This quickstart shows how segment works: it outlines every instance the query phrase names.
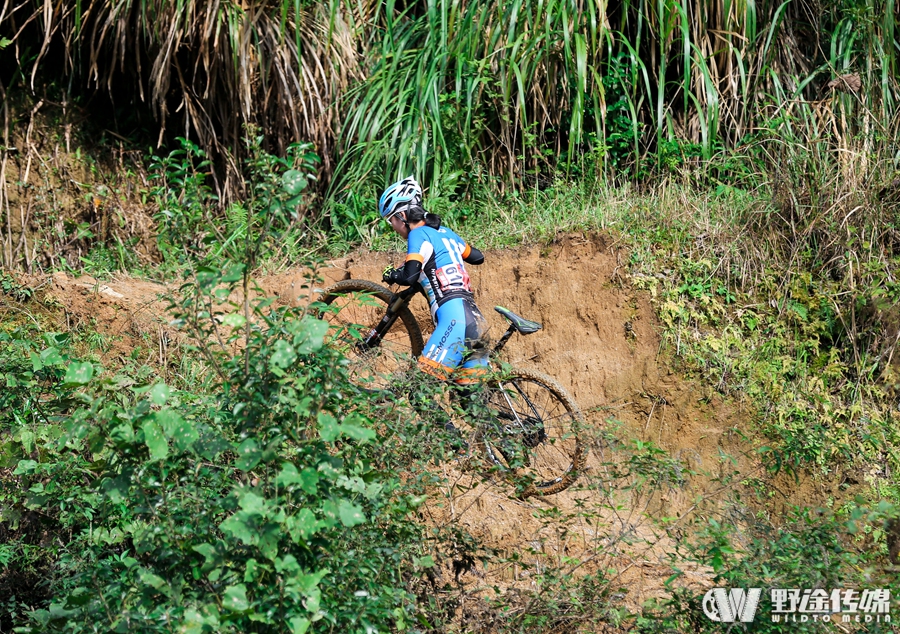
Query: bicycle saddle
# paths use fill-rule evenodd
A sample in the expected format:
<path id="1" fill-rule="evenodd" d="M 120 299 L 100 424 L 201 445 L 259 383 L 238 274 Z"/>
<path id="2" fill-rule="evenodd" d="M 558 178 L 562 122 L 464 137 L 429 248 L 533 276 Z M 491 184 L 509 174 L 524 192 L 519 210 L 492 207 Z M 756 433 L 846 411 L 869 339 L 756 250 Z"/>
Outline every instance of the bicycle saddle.
<path id="1" fill-rule="evenodd" d="M 511 311 L 501 306 L 495 306 L 495 310 L 511 322 L 517 331 L 524 335 L 531 334 L 541 329 L 542 328 L 541 324 L 536 322 L 527 320 L 517 315 Z"/>

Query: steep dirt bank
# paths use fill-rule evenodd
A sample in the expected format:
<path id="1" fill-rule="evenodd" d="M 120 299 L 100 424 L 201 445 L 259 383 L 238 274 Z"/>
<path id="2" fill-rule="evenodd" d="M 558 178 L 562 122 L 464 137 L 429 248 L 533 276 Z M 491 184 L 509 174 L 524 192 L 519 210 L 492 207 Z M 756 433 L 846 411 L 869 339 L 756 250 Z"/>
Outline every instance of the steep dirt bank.
<path id="1" fill-rule="evenodd" d="M 513 364 L 534 366 L 556 378 L 576 399 L 594 430 L 617 428 L 615 435 L 620 442 L 653 441 L 682 467 L 681 481 L 656 485 L 616 479 L 623 458 L 597 435 L 588 460 L 588 472 L 575 488 L 547 499 L 511 500 L 508 489 L 446 464 L 442 468 L 450 485 L 435 493 L 428 508 L 428 521 L 439 526 L 460 525 L 495 554 L 487 568 L 474 567 L 460 576 L 460 617 L 471 631 L 490 631 L 482 605 L 498 587 L 502 592 L 540 588 L 538 577 L 549 568 L 576 575 L 603 574 L 623 590 L 625 604 L 635 610 L 649 597 L 661 596 L 676 560 L 674 542 L 652 518 L 672 517 L 677 528 L 697 507 L 697 499 L 722 493 L 712 479 L 718 474 L 722 453 L 737 455 L 742 449 L 728 432 L 742 426 L 743 413 L 670 370 L 661 349 L 660 330 L 648 293 L 631 290 L 623 265 L 624 254 L 607 236 L 574 234 L 562 237 L 553 244 L 487 253 L 485 265 L 469 268 L 478 303 L 490 323 L 489 337 L 499 338 L 508 324 L 491 307 L 498 304 L 543 324 L 543 330 L 526 337 L 513 337 L 503 356 Z M 377 279 L 388 263 L 397 264 L 403 255 L 362 252 L 332 263 L 323 283 L 339 279 Z M 286 301 L 305 301 L 304 277 L 294 272 L 264 279 L 263 286 Z M 682 561 L 678 565 L 685 573 L 679 583 L 708 585 L 710 574 Z M 418 323 L 431 326 L 423 300 L 417 307 Z M 751 471 L 754 465 L 740 458 L 742 470 Z"/>
<path id="2" fill-rule="evenodd" d="M 504 351 L 505 359 L 515 364 L 534 366 L 558 379 L 592 420 L 602 420 L 611 416 L 625 423 L 633 437 L 656 442 L 700 467 L 701 457 L 717 455 L 720 448 L 734 448 L 722 436 L 741 420 L 741 413 L 714 393 L 685 380 L 668 366 L 668 358 L 661 348 L 660 329 L 647 292 L 631 290 L 623 262 L 624 253 L 609 238 L 599 235 L 569 234 L 549 246 L 534 246 L 488 253 L 484 266 L 469 267 L 476 299 L 490 325 L 489 336 L 494 339 L 502 335 L 508 323 L 490 307 L 500 304 L 527 318 L 541 322 L 544 329 L 530 336 L 512 338 Z M 385 265 L 399 263 L 403 256 L 380 253 L 360 253 L 335 261 L 323 274 L 323 286 L 339 279 L 379 279 Z M 303 273 L 289 272 L 260 280 L 266 291 L 290 302 L 303 302 L 309 293 Z M 419 323 L 430 328 L 431 322 L 423 300 L 414 304 Z"/>
<path id="3" fill-rule="evenodd" d="M 586 475 L 569 491 L 544 499 L 515 500 L 506 487 L 452 464 L 440 465 L 450 484 L 434 492 L 423 516 L 434 526 L 458 525 L 474 536 L 491 556 L 489 564 L 454 569 L 445 561 L 443 580 L 455 588 L 459 619 L 473 632 L 479 622 L 490 632 L 484 604 L 496 590 L 508 592 L 539 588 L 538 577 L 551 568 L 578 576 L 599 573 L 612 580 L 628 607 L 637 608 L 646 598 L 661 595 L 664 581 L 672 575 L 675 541 L 657 520 L 668 516 L 670 531 L 682 528 L 705 495 L 712 502 L 721 491 L 714 479 L 721 467 L 721 452 L 738 455 L 743 447 L 728 430 L 743 427 L 743 413 L 672 371 L 660 343 L 659 328 L 647 293 L 631 290 L 622 265 L 624 254 L 607 237 L 575 234 L 562 237 L 554 245 L 488 253 L 485 265 L 470 269 L 477 299 L 491 326 L 489 336 L 499 338 L 507 324 L 490 307 L 499 303 L 545 326 L 535 335 L 513 337 L 504 356 L 513 363 L 531 365 L 557 378 L 575 397 L 595 432 Z M 150 282 L 124 278 L 103 282 L 57 274 L 44 282 L 64 309 L 69 328 L 88 322 L 109 335 L 107 355 L 130 356 L 136 347 L 142 360 L 165 366 L 170 346 L 177 345 L 178 335 L 165 317 L 165 303 L 157 296 L 166 289 Z M 399 262 L 401 255 L 358 253 L 334 262 L 322 272 L 322 287 L 341 278 L 378 279 L 385 264 Z M 670 457 L 674 472 L 656 480 L 622 476 L 620 466 L 636 451 L 631 442 L 657 443 Z M 283 302 L 303 303 L 313 294 L 303 271 L 289 271 L 259 279 L 263 290 Z M 682 583 L 707 585 L 709 574 L 681 562 Z M 431 324 L 423 301 L 416 299 L 420 324 Z M 750 472 L 756 466 L 741 458 L 741 469 Z M 609 442 L 624 444 L 626 449 L 614 451 Z M 603 437 L 602 430 L 614 432 L 611 438 Z"/>

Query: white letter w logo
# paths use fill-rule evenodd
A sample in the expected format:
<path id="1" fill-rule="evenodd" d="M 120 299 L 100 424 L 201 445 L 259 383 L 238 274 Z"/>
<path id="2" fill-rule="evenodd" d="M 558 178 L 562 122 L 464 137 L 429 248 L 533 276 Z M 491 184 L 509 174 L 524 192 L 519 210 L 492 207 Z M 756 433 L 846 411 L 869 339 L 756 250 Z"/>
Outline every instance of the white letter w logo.
<path id="1" fill-rule="evenodd" d="M 727 589 L 723 588 L 715 588 L 704 594 L 702 606 L 707 617 L 714 621 L 725 622 L 752 622 L 756 612 L 762 591 L 762 588 L 753 588 L 746 590 L 742 588 Z"/>

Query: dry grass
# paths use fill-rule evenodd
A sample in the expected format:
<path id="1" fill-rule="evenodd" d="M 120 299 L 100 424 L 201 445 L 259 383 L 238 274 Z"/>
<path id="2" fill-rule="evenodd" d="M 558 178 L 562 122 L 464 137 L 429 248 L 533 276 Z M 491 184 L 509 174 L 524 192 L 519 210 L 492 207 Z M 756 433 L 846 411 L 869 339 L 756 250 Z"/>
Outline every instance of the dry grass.
<path id="1" fill-rule="evenodd" d="M 243 124 L 256 124 L 276 151 L 297 140 L 315 141 L 321 155 L 323 183 L 335 175 L 332 192 L 359 188 L 360 181 L 379 185 L 401 172 L 416 171 L 437 193 L 492 178 L 501 189 L 532 185 L 538 175 L 588 160 L 606 179 L 633 168 L 666 146 L 708 159 L 721 147 L 734 147 L 765 130 L 788 142 L 827 142 L 838 157 L 852 138 L 869 143 L 892 129 L 897 103 L 895 19 L 891 0 L 861 0 L 848 9 L 821 7 L 811 2 L 703 0 L 667 1 L 629 0 L 600 4 L 586 0 L 491 3 L 443 0 L 405 5 L 383 2 L 268 0 L 261 2 L 63 0 L 57 3 L 28 0 L 0 7 L 0 24 L 14 37 L 5 54 L 23 64 L 22 76 L 32 87 L 39 70 L 54 76 L 72 92 L 92 88 L 152 103 L 162 137 L 165 130 L 194 137 L 228 169 L 220 170 L 219 192 L 240 190 L 237 165 Z"/>

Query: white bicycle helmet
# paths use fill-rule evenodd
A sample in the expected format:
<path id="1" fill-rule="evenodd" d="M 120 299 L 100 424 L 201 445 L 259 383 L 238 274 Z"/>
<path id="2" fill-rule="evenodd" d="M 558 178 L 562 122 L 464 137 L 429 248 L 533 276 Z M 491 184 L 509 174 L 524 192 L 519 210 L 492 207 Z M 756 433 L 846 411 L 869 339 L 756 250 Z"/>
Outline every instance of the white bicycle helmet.
<path id="1" fill-rule="evenodd" d="M 378 209 L 380 215 L 383 219 L 388 220 L 396 213 L 409 206 L 414 205 L 421 205 L 423 193 L 421 187 L 413 177 L 409 176 L 391 185 L 384 191 L 379 200 Z"/>

